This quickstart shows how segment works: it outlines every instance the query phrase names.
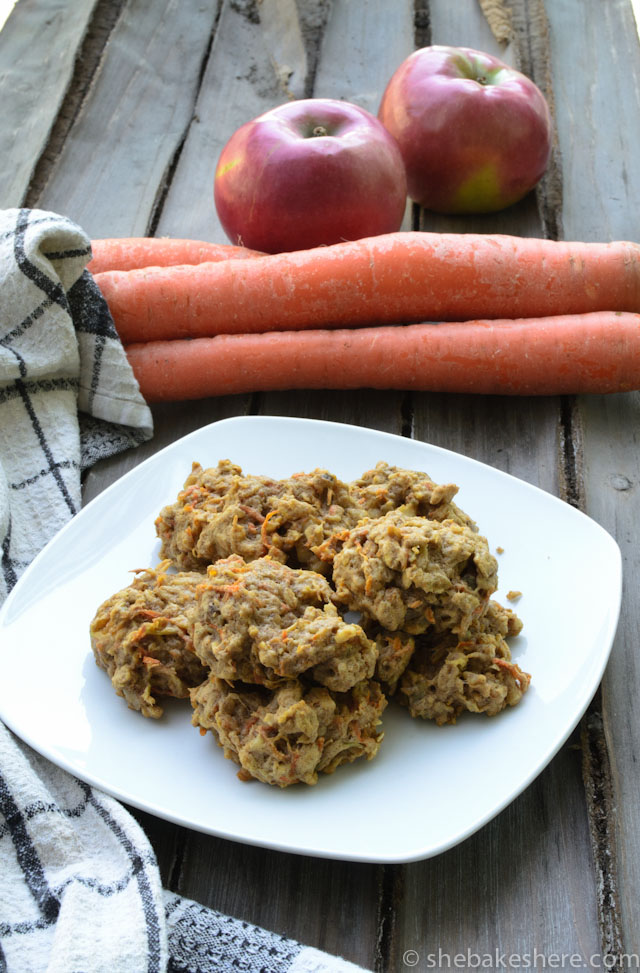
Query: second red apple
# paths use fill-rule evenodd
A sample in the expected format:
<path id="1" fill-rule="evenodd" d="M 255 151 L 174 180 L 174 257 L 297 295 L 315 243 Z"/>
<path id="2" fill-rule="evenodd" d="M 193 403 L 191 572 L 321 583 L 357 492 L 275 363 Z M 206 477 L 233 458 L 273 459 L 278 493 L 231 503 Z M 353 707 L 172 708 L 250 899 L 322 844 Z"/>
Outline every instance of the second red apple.
<path id="1" fill-rule="evenodd" d="M 399 144 L 406 166 L 409 196 L 426 209 L 447 213 L 491 212 L 502 209 L 518 201 L 537 184 L 547 167 L 551 148 L 551 117 L 546 100 L 534 82 L 496 57 L 470 48 L 432 46 L 417 50 L 401 64 L 387 85 L 378 113 L 380 119 Z"/>

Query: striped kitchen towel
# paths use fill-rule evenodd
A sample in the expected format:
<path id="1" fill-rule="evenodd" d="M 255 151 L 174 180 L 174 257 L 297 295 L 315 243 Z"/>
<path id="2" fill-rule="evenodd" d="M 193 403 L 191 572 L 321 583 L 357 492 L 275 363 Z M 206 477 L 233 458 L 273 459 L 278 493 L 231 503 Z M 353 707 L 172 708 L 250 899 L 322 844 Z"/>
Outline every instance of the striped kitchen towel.
<path id="1" fill-rule="evenodd" d="M 362 968 L 164 891 L 152 846 L 135 819 L 116 800 L 78 780 L 39 755 L 0 723 L 0 973 L 239 973 L 354 973 Z M 149 440 L 153 431 L 151 414 L 140 394 L 104 300 L 86 269 L 91 254 L 89 238 L 67 218 L 43 211 L 14 209 L 0 212 L 0 542 L 2 546 L 0 604 L 28 563 L 81 506 L 81 472 L 97 460 Z M 29 666 L 25 659 L 25 702 L 28 706 Z"/>
<path id="2" fill-rule="evenodd" d="M 33 557 L 81 506 L 81 471 L 99 459 L 140 443 L 152 436 L 152 416 L 138 389 L 105 302 L 86 267 L 92 253 L 87 235 L 69 220 L 42 211 L 10 210 L 0 212 L 0 539 L 2 543 L 1 600 Z"/>

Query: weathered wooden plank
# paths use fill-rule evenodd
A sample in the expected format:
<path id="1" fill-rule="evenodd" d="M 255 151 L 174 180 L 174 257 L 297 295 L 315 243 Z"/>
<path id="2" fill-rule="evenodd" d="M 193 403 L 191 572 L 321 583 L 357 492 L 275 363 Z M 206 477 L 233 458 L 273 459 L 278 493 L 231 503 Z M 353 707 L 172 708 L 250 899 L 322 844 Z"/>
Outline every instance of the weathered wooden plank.
<path id="1" fill-rule="evenodd" d="M 598 715 L 586 725 L 586 743 L 596 755 L 586 766 L 597 873 L 602 887 L 599 915 L 603 945 L 614 954 L 620 950 L 640 954 L 640 846 L 637 824 L 640 790 L 636 759 L 640 746 L 640 729 L 633 715 L 640 686 L 637 659 L 640 596 L 633 580 L 638 568 L 637 532 L 640 521 L 639 465 L 637 436 L 640 396 L 634 394 L 579 399 L 576 405 L 573 434 L 583 442 L 577 487 L 583 498 L 586 511 L 613 534 L 622 548 L 625 580 L 619 631 L 602 685 L 602 719 Z M 583 240 L 640 239 L 636 215 L 640 204 L 640 45 L 630 2 L 600 4 L 594 0 L 581 4 L 578 17 L 573 3 L 546 3 L 551 30 L 554 88 L 564 174 L 562 220 L 565 238 Z"/>
<path id="2" fill-rule="evenodd" d="M 237 2 L 225 0 L 195 109 L 156 229 L 157 235 L 182 236 L 228 243 L 216 214 L 213 199 L 213 177 L 219 155 L 230 136 L 243 124 L 267 110 L 289 100 L 291 90 L 301 94 L 306 82 L 307 57 L 304 47 L 300 48 L 301 28 L 289 3 L 271 1 L 266 8 L 264 26 L 260 18 L 261 5 L 252 0 Z"/>
<path id="3" fill-rule="evenodd" d="M 399 435 L 403 433 L 406 423 L 404 412 L 405 398 L 399 393 L 392 391 L 360 390 L 362 391 L 308 392 L 301 391 L 265 394 L 259 398 L 259 410 L 261 414 L 281 416 L 292 416 L 353 424 Z"/>
<path id="4" fill-rule="evenodd" d="M 579 749 L 564 750 L 534 784 L 497 818 L 461 845 L 430 861 L 405 866 L 404 895 L 394 936 L 395 971 L 403 969 L 402 956 L 409 950 L 415 950 L 421 959 L 415 969 L 453 969 L 456 954 L 464 956 L 463 969 L 546 968 L 561 954 L 580 956 L 580 965 L 600 950 L 594 931 L 593 901 L 590 895 L 581 896 L 575 892 L 585 881 L 584 863 L 590 852 L 581 799 Z M 500 755 L 487 755 L 487 773 L 500 773 Z M 514 956 L 513 962 L 501 958 Z"/>
<path id="5" fill-rule="evenodd" d="M 98 0 L 78 0 L 72 4 L 59 0 L 22 0 L 19 12 L 13 11 L 0 33 L 0 100 L 3 106 L 3 124 L 0 128 L 0 156 L 3 160 L 0 176 L 0 205 L 4 208 L 21 206 L 35 166 L 44 148 L 73 74 L 75 59 Z"/>
<path id="6" fill-rule="evenodd" d="M 40 205 L 65 214 L 77 221 L 93 237 L 146 235 L 170 169 L 191 120 L 200 78 L 200 70 L 216 20 L 217 4 L 201 4 L 193 0 L 177 3 L 173 0 L 129 0 L 110 38 L 107 53 L 83 108 L 59 156 L 58 161 L 41 196 Z M 200 200 L 204 190 L 197 189 Z"/>
<path id="7" fill-rule="evenodd" d="M 348 100 L 376 115 L 384 88 L 395 70 L 414 48 L 413 5 L 395 0 L 373 0 L 364 4 L 334 1 L 326 26 L 314 86 L 314 97 Z"/>
<path id="8" fill-rule="evenodd" d="M 611 789 L 611 796 L 605 807 L 606 817 L 602 821 L 600 805 L 604 800 L 599 786 L 594 791 L 593 824 L 597 866 L 607 877 L 607 897 L 602 902 L 600 919 L 603 937 L 612 952 L 621 951 L 640 954 L 640 843 L 637 829 L 640 786 L 637 770 L 637 755 L 640 748 L 640 730 L 634 712 L 640 686 L 637 648 L 640 643 L 640 600 L 635 582 L 640 566 L 638 527 L 640 520 L 638 421 L 640 417 L 640 395 L 634 394 L 579 400 L 578 411 L 583 441 L 582 482 L 588 514 L 610 531 L 620 545 L 623 559 L 623 601 L 618 631 L 602 686 L 602 720 L 594 722 L 590 728 L 596 748 L 605 747 L 605 766 L 588 767 L 589 773 L 603 774 Z"/>
<path id="9" fill-rule="evenodd" d="M 277 82 L 283 93 L 292 99 L 304 97 L 308 71 L 307 54 L 298 9 L 295 0 L 261 0 L 258 8 L 260 26 L 264 45 L 268 53 Z"/>
<path id="10" fill-rule="evenodd" d="M 431 37 L 431 43 L 438 44 L 470 47 L 503 57 L 510 64 L 513 60 L 513 53 L 509 51 L 509 46 L 499 43 L 494 35 L 478 0 L 459 0 L 454 4 L 433 0 L 428 5 Z"/>
<path id="11" fill-rule="evenodd" d="M 638 239 L 637 214 L 640 204 L 640 182 L 638 161 L 640 149 L 640 49 L 631 5 L 627 0 L 604 4 L 592 0 L 582 4 L 578 15 L 575 4 L 566 2 L 545 4 L 551 28 L 550 37 L 558 130 L 564 175 L 562 212 L 565 238 L 583 240 Z"/>
<path id="12" fill-rule="evenodd" d="M 535 945 L 540 954 L 576 952 L 586 957 L 600 948 L 595 926 L 596 896 L 578 752 L 566 746 L 542 775 L 510 808 L 460 847 L 435 860 L 406 867 L 404 877 L 404 906 L 398 913 L 391 951 L 396 968 L 400 970 L 405 949 L 415 949 L 421 958 L 417 969 L 429 969 L 429 957 L 440 949 L 449 957 L 466 952 L 493 957 L 493 968 L 499 968 L 495 953 L 531 954 Z M 531 400 L 494 397 L 438 396 L 425 394 L 412 396 L 414 437 L 469 455 L 558 494 L 563 484 L 561 408 L 556 399 Z M 433 0 L 429 3 L 431 42 L 476 47 L 515 63 L 519 51 L 498 45 L 475 0 L 460 0 L 455 4 Z M 444 217 L 422 212 L 420 225 L 422 229 L 510 233 L 541 237 L 543 229 L 535 193 L 502 213 L 473 217 Z"/>
<path id="13" fill-rule="evenodd" d="M 561 490 L 561 473 L 558 465 L 557 448 L 561 433 L 557 400 L 551 397 L 533 398 L 515 398 L 496 396 L 466 396 L 425 394 L 414 398 L 414 437 L 423 441 L 458 451 L 534 484 L 551 493 L 558 495 Z"/>
<path id="14" fill-rule="evenodd" d="M 176 890 L 185 894 L 197 887 L 200 901 L 204 898 L 219 910 L 272 930 L 280 934 L 343 956 L 351 961 L 372 969 L 374 965 L 377 936 L 378 887 L 381 880 L 381 868 L 374 865 L 347 863 L 297 856 L 211 838 L 198 845 L 198 855 L 188 852 L 183 859 Z"/>

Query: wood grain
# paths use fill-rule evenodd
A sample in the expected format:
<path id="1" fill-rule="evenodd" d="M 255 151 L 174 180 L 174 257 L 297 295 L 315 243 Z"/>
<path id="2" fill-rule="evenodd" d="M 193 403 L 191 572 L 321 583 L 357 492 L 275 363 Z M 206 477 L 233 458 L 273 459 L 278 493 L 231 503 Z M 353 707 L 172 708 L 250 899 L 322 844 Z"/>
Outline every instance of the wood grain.
<path id="1" fill-rule="evenodd" d="M 73 130 L 61 151 L 47 185 L 41 195 L 40 206 L 65 213 L 79 223 L 92 238 L 146 235 L 192 117 L 200 79 L 201 67 L 216 20 L 217 4 L 178 3 L 174 0 L 129 0 L 110 38 L 105 57 Z"/>
<path id="2" fill-rule="evenodd" d="M 57 115 L 73 75 L 76 52 L 88 27 L 97 0 L 76 0 L 72 5 L 62 0 L 39 0 L 39 3 L 21 4 L 19 15 L 11 14 L 0 32 L 0 98 L 3 108 L 3 123 L 0 127 L 0 156 L 5 162 L 0 170 L 0 206 L 7 208 L 21 206 L 37 163 L 45 147 Z"/>
<path id="3" fill-rule="evenodd" d="M 273 48 L 268 46 L 277 32 L 276 25 L 279 13 L 283 29 L 286 23 L 285 14 L 290 12 L 271 3 L 267 30 L 262 27 L 258 5 L 250 0 L 235 2 L 224 0 L 212 47 L 207 62 L 194 111 L 156 227 L 156 235 L 181 236 L 185 227 L 189 227 L 189 237 L 220 242 L 229 242 L 218 220 L 213 201 L 213 181 L 215 168 L 222 148 L 237 128 L 270 108 L 289 100 L 289 96 L 274 65 Z M 293 40 L 281 47 L 298 47 Z M 289 33 L 300 25 L 289 26 Z M 296 76 L 295 82 L 299 85 L 303 82 Z"/>
<path id="4" fill-rule="evenodd" d="M 637 655 L 640 596 L 633 579 L 638 567 L 637 531 L 640 520 L 640 504 L 637 435 L 640 395 L 633 393 L 619 396 L 581 398 L 576 402 L 569 436 L 581 444 L 578 487 L 587 513 L 612 533 L 622 548 L 625 581 L 619 630 L 602 686 L 601 713 L 596 705 L 585 727 L 585 769 L 596 876 L 601 888 L 598 904 L 602 951 L 640 953 L 640 839 L 636 822 L 640 793 L 637 769 L 640 731 L 634 715 L 639 682 Z M 640 44 L 630 3 L 603 4 L 590 0 L 582 5 L 583 16 L 575 20 L 571 5 L 548 3 L 556 115 L 563 168 L 562 223 L 566 239 L 595 240 L 629 239 L 640 241 L 637 214 L 640 203 L 640 168 L 637 161 L 640 150 Z M 623 68 L 624 82 L 612 73 L 613 64 Z M 609 790 L 608 807 L 602 808 Z"/>
<path id="5" fill-rule="evenodd" d="M 196 889 L 198 901 L 209 901 L 219 910 L 305 943 L 318 946 L 368 968 L 374 967 L 377 935 L 379 887 L 382 871 L 379 866 L 331 861 L 269 851 L 212 838 L 186 846 L 175 890 L 189 895 Z"/>
<path id="6" fill-rule="evenodd" d="M 640 182 L 638 162 L 640 147 L 640 79 L 637 66 L 640 55 L 640 45 L 630 3 L 601 4 L 596 0 L 587 0 L 581 5 L 582 17 L 575 18 L 572 4 L 547 2 L 558 135 L 563 168 L 563 192 L 562 213 L 565 238 L 583 240 L 624 239 L 639 240 L 637 215 L 640 205 Z M 613 74 L 613 64 L 622 75 Z"/>
<path id="7" fill-rule="evenodd" d="M 469 953 L 492 961 L 491 969 L 500 969 L 499 956 L 518 956 L 521 968 L 532 962 L 534 951 L 548 958 L 555 953 L 578 954 L 585 959 L 600 950 L 596 927 L 594 899 L 586 886 L 584 896 L 577 891 L 586 885 L 585 865 L 590 853 L 581 786 L 579 749 L 566 748 L 526 792 L 482 830 L 452 850 L 430 861 L 406 866 L 402 901 L 394 940 L 395 969 L 402 969 L 402 955 L 406 949 L 415 949 L 420 955 L 419 971 L 429 969 L 429 957 L 441 951 L 453 966 L 453 956 Z M 499 755 L 487 754 L 487 773 L 499 772 Z M 478 961 L 471 959 L 466 968 L 481 967 Z M 447 969 L 447 959 L 441 960 L 440 969 Z"/>
<path id="8" fill-rule="evenodd" d="M 412 4 L 395 0 L 372 0 L 366 4 L 334 2 L 324 33 L 314 88 L 314 97 L 348 100 L 376 115 L 386 83 L 398 66 L 414 50 L 413 13 Z M 380 24 L 392 24 L 392 30 L 380 31 Z"/>
<path id="9" fill-rule="evenodd" d="M 372 428 L 398 435 L 406 434 L 406 422 L 405 411 L 407 398 L 399 393 L 388 390 L 376 391 L 364 389 L 359 391 L 336 391 L 326 392 L 314 390 L 302 391 L 265 393 L 257 397 L 259 413 L 280 416 L 294 415 L 306 418 L 345 423 Z"/>
<path id="10" fill-rule="evenodd" d="M 584 445 L 583 468 L 583 487 L 586 499 L 586 512 L 614 536 L 621 548 L 623 563 L 623 598 L 618 632 L 602 685 L 602 714 L 589 725 L 590 745 L 595 749 L 596 765 L 586 767 L 590 779 L 595 775 L 591 813 L 596 860 L 600 871 L 606 876 L 607 894 L 601 902 L 600 921 L 604 940 L 613 953 L 620 951 L 640 954 L 640 909 L 638 895 L 640 884 L 640 843 L 637 826 L 637 808 L 640 802 L 640 782 L 637 770 L 637 757 L 640 747 L 640 732 L 636 712 L 639 677 L 638 659 L 640 598 L 635 580 L 639 570 L 638 525 L 640 521 L 640 465 L 637 436 L 640 413 L 640 396 L 634 394 L 581 400 L 579 406 Z M 611 788 L 606 816 L 602 817 L 603 789 L 597 778 L 603 771 L 598 751 L 604 747 L 604 786 Z M 606 780 L 610 766 L 611 778 Z"/>

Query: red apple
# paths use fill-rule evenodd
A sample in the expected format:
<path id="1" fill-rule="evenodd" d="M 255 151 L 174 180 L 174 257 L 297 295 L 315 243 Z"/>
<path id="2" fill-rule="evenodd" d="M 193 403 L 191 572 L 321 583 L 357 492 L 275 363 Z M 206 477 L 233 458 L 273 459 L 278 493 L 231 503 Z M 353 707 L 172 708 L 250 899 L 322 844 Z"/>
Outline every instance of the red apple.
<path id="1" fill-rule="evenodd" d="M 222 227 L 231 241 L 258 250 L 273 253 L 309 248 L 399 230 L 405 210 L 407 195 L 403 161 L 396 142 L 374 115 L 352 104 L 332 99 L 304 99 L 278 106 L 240 127 L 225 145 L 217 165 L 214 182 L 215 205 Z"/>
<path id="2" fill-rule="evenodd" d="M 430 46 L 416 51 L 403 62 L 391 78 L 382 97 L 378 117 L 398 142 L 405 162 L 409 196 L 423 207 L 445 213 L 491 212 L 502 209 L 518 201 L 537 184 L 547 167 L 551 146 L 551 118 L 547 103 L 540 89 L 527 77 L 491 55 L 468 48 Z"/>

